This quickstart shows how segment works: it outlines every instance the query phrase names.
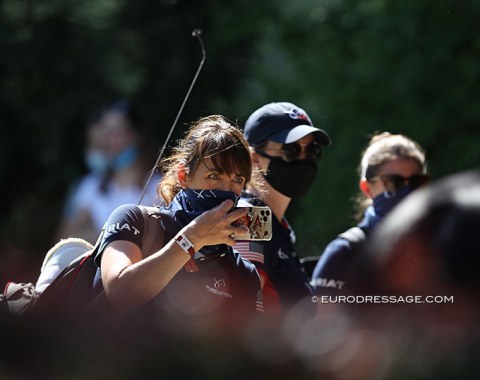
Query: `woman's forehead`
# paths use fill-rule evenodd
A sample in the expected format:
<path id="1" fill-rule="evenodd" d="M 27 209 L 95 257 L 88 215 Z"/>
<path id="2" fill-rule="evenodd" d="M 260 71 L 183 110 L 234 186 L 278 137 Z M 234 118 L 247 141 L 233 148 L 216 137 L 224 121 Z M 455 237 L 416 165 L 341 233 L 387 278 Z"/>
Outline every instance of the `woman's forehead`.
<path id="1" fill-rule="evenodd" d="M 231 169 L 226 165 L 222 165 L 222 163 L 226 163 L 217 154 L 216 157 L 209 157 L 203 158 L 198 166 L 198 169 L 203 168 L 202 170 L 205 171 L 213 171 L 221 173 L 227 172 L 227 169 Z M 240 174 L 240 165 L 236 165 L 234 168 L 233 172 L 228 174 Z"/>

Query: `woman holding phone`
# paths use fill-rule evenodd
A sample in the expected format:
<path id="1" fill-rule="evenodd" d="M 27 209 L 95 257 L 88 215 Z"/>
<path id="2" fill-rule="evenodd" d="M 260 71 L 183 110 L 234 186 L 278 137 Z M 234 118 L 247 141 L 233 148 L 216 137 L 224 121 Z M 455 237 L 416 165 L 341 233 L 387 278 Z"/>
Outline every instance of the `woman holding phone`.
<path id="1" fill-rule="evenodd" d="M 144 221 L 141 209 L 136 205 L 123 205 L 113 212 L 106 225 L 105 233 L 95 260 L 101 271 L 101 280 L 108 302 L 115 313 L 124 315 L 139 311 L 151 318 L 165 322 L 180 323 L 201 317 L 216 321 L 233 321 L 255 312 L 260 291 L 260 284 L 256 268 L 231 248 L 235 245 L 235 235 L 245 233 L 245 226 L 233 227 L 232 223 L 246 214 L 247 208 L 233 209 L 242 191 L 254 179 L 248 145 L 240 131 L 222 116 L 214 115 L 198 119 L 175 148 L 172 155 L 163 161 L 163 176 L 157 190 L 165 205 L 151 209 L 148 222 L 155 225 L 155 241 L 147 248 L 143 243 Z"/>

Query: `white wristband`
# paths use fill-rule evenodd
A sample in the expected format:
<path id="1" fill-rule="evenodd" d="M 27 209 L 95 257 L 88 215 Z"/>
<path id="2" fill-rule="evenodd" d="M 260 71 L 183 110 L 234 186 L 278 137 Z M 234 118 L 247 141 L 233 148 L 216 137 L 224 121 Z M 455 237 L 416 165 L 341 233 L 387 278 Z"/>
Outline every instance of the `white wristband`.
<path id="1" fill-rule="evenodd" d="M 185 235 L 181 234 L 182 235 L 178 235 L 175 240 L 178 245 L 187 253 L 192 257 L 195 253 L 195 250 L 193 244 L 189 241 Z"/>

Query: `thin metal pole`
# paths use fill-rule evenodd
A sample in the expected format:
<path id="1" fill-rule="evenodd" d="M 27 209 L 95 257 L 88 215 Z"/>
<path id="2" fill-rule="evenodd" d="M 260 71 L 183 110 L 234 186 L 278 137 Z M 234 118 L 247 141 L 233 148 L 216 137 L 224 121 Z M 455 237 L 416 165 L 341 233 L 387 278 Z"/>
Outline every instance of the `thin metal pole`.
<path id="1" fill-rule="evenodd" d="M 172 125 L 169 132 L 164 144 L 163 145 L 154 165 L 150 172 L 149 176 L 144 187 L 138 202 L 139 205 L 142 201 L 148 186 L 152 178 L 154 173 L 158 166 L 163 155 L 165 149 L 170 139 L 172 133 L 177 123 L 185 105 L 188 99 L 196 81 L 202 68 L 206 58 L 206 53 L 205 49 L 204 44 L 201 38 L 202 31 L 200 29 L 196 29 L 192 32 L 192 36 L 197 38 L 201 46 L 202 52 L 202 58 L 194 77 L 186 94 L 180 108 Z"/>

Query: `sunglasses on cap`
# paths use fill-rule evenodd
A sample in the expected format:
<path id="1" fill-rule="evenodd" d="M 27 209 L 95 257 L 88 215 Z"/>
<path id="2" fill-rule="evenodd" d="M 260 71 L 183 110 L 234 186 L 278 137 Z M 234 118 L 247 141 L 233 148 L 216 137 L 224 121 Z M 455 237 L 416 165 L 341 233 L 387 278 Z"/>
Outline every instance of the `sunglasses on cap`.
<path id="1" fill-rule="evenodd" d="M 287 162 L 292 161 L 299 160 L 302 153 L 302 146 L 297 142 L 292 142 L 294 143 L 283 144 L 281 148 L 275 149 L 270 148 L 270 150 L 279 150 L 283 153 L 283 157 Z M 305 155 L 306 159 L 312 160 L 316 161 L 320 159 L 322 154 L 322 147 L 317 141 L 313 141 L 305 147 Z M 269 158 L 274 158 L 262 151 L 257 151 L 260 155 Z"/>
<path id="2" fill-rule="evenodd" d="M 416 189 L 429 183 L 430 181 L 430 176 L 425 174 L 416 174 L 409 177 L 404 177 L 400 175 L 394 174 L 389 174 L 385 175 L 375 176 L 367 180 L 370 182 L 375 182 L 381 180 L 387 192 L 396 192 L 401 190 L 407 185 L 409 185 L 411 189 Z"/>

